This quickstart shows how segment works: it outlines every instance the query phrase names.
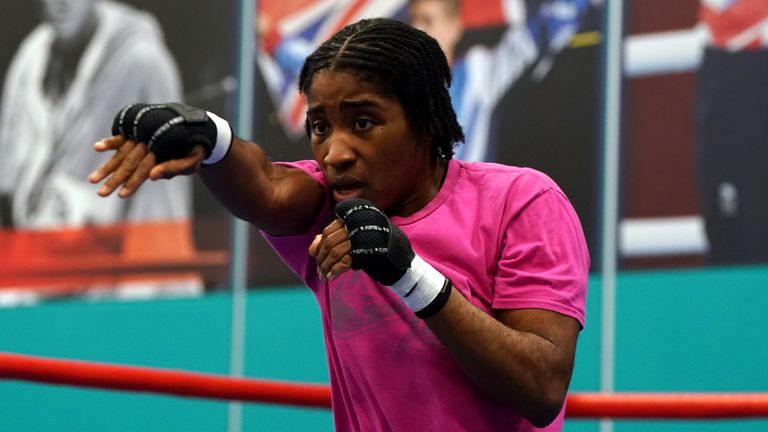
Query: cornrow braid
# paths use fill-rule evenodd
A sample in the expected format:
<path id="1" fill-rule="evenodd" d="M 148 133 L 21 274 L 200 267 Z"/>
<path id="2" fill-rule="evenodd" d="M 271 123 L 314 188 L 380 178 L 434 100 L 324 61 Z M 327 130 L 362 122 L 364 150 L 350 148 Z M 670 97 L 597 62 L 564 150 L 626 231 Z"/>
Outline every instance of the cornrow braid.
<path id="1" fill-rule="evenodd" d="M 451 71 L 444 54 L 436 41 L 424 32 L 400 21 L 384 18 L 361 20 L 342 29 L 324 43 L 307 58 L 300 73 L 298 85 L 300 92 L 307 94 L 317 73 L 323 70 L 342 71 L 349 73 L 380 87 L 383 91 L 395 94 L 404 110 L 408 123 L 415 133 L 432 137 L 433 150 L 442 158 L 451 159 L 454 153 L 454 145 L 464 141 L 464 134 L 458 122 L 450 99 L 449 88 L 451 81 Z"/>

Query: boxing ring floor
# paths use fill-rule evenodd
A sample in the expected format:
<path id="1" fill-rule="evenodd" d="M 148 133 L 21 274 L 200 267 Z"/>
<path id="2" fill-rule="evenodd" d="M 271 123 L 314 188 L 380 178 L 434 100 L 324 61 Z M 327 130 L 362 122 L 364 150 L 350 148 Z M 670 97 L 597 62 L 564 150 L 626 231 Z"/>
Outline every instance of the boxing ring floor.
<path id="1" fill-rule="evenodd" d="M 768 389 L 766 329 L 768 267 L 744 267 L 740 268 L 657 272 L 635 272 L 618 275 L 617 310 L 615 383 L 616 392 L 764 394 Z M 224 293 L 200 298 L 120 303 L 116 302 L 85 303 L 78 301 L 51 302 L 34 307 L 0 310 L 0 323 L 6 331 L 0 333 L 0 350 L 7 354 L 134 366 L 217 376 L 226 375 L 229 366 L 230 298 Z M 144 432 L 178 430 L 226 431 L 230 404 L 224 400 L 141 392 L 124 392 L 4 379 L 0 382 L 1 430 L 48 431 L 140 430 Z M 247 341 L 243 372 L 247 378 L 326 385 L 327 375 L 318 311 L 313 298 L 305 288 L 253 289 L 247 297 Z M 259 402 L 242 404 L 242 430 L 333 430 L 330 410 Z M 587 326 L 580 338 L 571 390 L 573 396 L 593 393 L 599 389 L 599 331 L 600 279 L 590 280 Z M 768 431 L 768 416 L 730 419 L 616 419 L 611 423 L 614 431 Z M 595 418 L 567 417 L 565 431 L 600 431 L 600 422 Z M 3 358 L 0 354 L 0 369 L 7 373 Z"/>

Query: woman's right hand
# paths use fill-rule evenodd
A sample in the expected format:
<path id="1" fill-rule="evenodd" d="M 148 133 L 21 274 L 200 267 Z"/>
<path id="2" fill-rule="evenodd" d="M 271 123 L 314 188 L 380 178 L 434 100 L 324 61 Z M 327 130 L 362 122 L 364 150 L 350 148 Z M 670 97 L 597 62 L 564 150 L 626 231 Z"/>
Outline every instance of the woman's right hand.
<path id="1" fill-rule="evenodd" d="M 107 179 L 97 191 L 99 195 L 105 197 L 110 195 L 119 188 L 118 196 L 122 198 L 131 197 L 145 180 L 169 179 L 179 175 L 188 175 L 197 172 L 206 156 L 206 152 L 201 145 L 195 145 L 187 155 L 180 158 L 168 160 L 158 164 L 155 153 L 149 151 L 145 143 L 137 143 L 120 135 L 116 135 L 96 142 L 93 147 L 96 152 L 116 151 L 110 159 L 89 175 L 88 179 L 91 183 L 96 184 Z"/>

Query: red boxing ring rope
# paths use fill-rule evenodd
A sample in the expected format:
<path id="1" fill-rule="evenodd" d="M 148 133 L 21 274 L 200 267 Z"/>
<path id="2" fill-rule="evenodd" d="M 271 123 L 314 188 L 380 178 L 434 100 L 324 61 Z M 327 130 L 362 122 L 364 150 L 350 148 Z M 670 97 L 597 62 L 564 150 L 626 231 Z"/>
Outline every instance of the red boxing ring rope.
<path id="1" fill-rule="evenodd" d="M 757 417 L 768 417 L 768 393 L 570 393 L 567 400 L 566 417 L 573 418 L 653 419 L 717 419 Z"/>
<path id="2" fill-rule="evenodd" d="M 286 404 L 313 407 L 330 407 L 330 391 L 327 385 L 289 383 L 274 381 L 235 378 L 216 375 L 181 371 L 70 360 L 54 359 L 7 353 L 0 353 L 0 378 L 56 384 L 139 392 L 150 392 L 202 398 Z"/>
<path id="3" fill-rule="evenodd" d="M 152 368 L 58 359 L 7 353 L 0 353 L 0 378 L 54 384 L 139 392 L 149 392 L 201 398 L 282 404 L 310 407 L 331 408 L 330 388 L 326 385 L 289 383 L 285 382 L 227 377 L 218 375 Z M 768 393 L 572 393 L 568 395 L 566 414 L 567 418 L 660 419 L 673 419 L 768 417 Z"/>

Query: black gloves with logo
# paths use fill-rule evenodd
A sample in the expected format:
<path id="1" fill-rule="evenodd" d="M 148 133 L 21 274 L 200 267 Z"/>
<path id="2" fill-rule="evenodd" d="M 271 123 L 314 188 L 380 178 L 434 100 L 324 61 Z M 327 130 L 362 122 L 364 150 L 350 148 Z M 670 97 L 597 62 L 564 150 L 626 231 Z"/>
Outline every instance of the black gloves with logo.
<path id="1" fill-rule="evenodd" d="M 195 145 L 200 145 L 206 150 L 206 158 L 210 158 L 218 141 L 226 141 L 227 135 L 231 142 L 231 130 L 221 131 L 217 126 L 229 127 L 225 121 L 215 122 L 215 115 L 201 109 L 178 103 L 152 104 L 143 104 L 139 103 L 126 106 L 117 114 L 113 122 L 112 135 L 120 135 L 133 141 L 146 143 L 149 150 L 155 154 L 158 163 L 173 159 L 181 158 L 187 155 Z M 221 159 L 223 155 L 213 162 L 206 159 L 206 164 L 214 163 Z M 224 142 L 224 146 L 228 147 L 229 142 Z M 224 134 L 224 140 L 220 139 Z"/>
<path id="2" fill-rule="evenodd" d="M 387 216 L 367 200 L 356 198 L 338 203 L 335 208 L 335 213 L 344 224 L 351 246 L 352 269 L 361 269 L 374 280 L 390 287 L 416 314 L 420 318 L 427 318 L 438 312 L 447 302 L 452 289 L 451 281 L 413 252 L 409 239 L 402 230 L 393 224 Z"/>

